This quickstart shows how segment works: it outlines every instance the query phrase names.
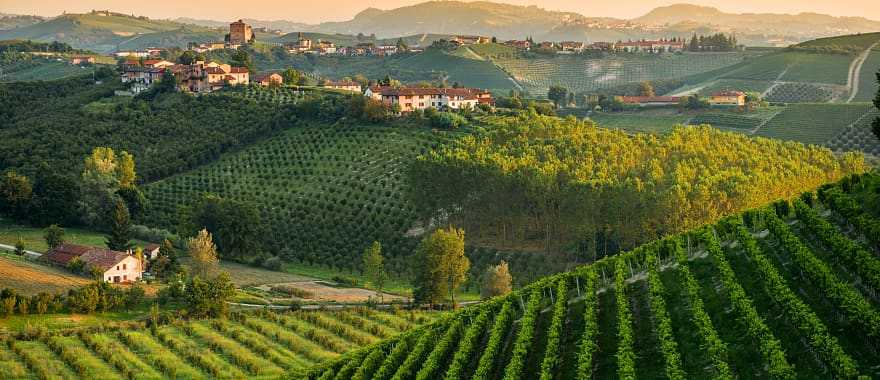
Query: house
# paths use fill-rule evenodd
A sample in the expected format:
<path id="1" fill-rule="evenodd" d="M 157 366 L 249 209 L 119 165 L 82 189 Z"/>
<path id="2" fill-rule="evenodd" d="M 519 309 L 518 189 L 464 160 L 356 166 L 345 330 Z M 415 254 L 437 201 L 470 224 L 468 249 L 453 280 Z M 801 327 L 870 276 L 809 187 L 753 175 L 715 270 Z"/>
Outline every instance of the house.
<path id="1" fill-rule="evenodd" d="M 150 57 L 150 53 L 146 51 L 118 51 L 112 54 L 117 58 L 128 57 L 139 58 L 143 58 Z"/>
<path id="2" fill-rule="evenodd" d="M 614 44 L 614 50 L 618 52 L 627 52 L 658 53 L 679 52 L 685 50 L 685 42 L 674 39 L 671 40 L 665 39 L 659 40 L 645 40 L 621 42 Z"/>
<path id="3" fill-rule="evenodd" d="M 229 25 L 229 35 L 228 42 L 231 44 L 236 44 L 238 45 L 250 43 L 254 39 L 254 35 L 251 26 L 245 23 L 241 20 L 237 20 L 239 21 L 234 22 Z"/>
<path id="4" fill-rule="evenodd" d="M 614 50 L 614 48 L 615 44 L 610 42 L 594 42 L 586 46 L 585 49 L 595 51 L 610 51 Z"/>
<path id="5" fill-rule="evenodd" d="M 561 52 L 574 53 L 579 53 L 583 52 L 585 48 L 585 44 L 582 42 L 568 41 L 564 41 L 558 44 Z"/>
<path id="6" fill-rule="evenodd" d="M 226 43 L 222 42 L 209 42 L 207 43 L 190 43 L 188 47 L 190 51 L 191 50 L 195 52 L 200 53 L 208 52 L 214 50 L 218 50 L 226 48 Z"/>
<path id="7" fill-rule="evenodd" d="M 319 39 L 315 45 L 314 44 L 313 50 L 317 51 L 319 55 L 336 54 L 337 50 L 336 46 L 333 42 L 327 41 L 323 41 Z"/>
<path id="8" fill-rule="evenodd" d="M 149 243 L 151 244 L 148 244 L 143 247 L 143 251 L 144 257 L 148 260 L 152 260 L 157 258 L 160 252 L 160 245 L 153 243 Z"/>
<path id="9" fill-rule="evenodd" d="M 143 62 L 143 66 L 147 68 L 156 68 L 156 69 L 169 67 L 174 65 L 174 63 L 166 60 L 156 59 L 152 59 L 148 60 L 144 60 Z"/>
<path id="10" fill-rule="evenodd" d="M 91 64 L 95 63 L 95 57 L 91 56 L 72 56 L 71 59 L 70 63 L 73 65 L 87 64 Z"/>
<path id="11" fill-rule="evenodd" d="M 290 54 L 294 54 L 303 53 L 312 50 L 312 40 L 305 37 L 302 32 L 299 31 L 297 41 L 291 43 L 285 44 L 285 48 L 287 49 Z"/>
<path id="12" fill-rule="evenodd" d="M 504 45 L 512 47 L 517 49 L 526 51 L 530 50 L 531 46 L 531 42 L 527 40 L 509 40 L 505 42 L 504 41 Z"/>
<path id="13" fill-rule="evenodd" d="M 365 91 L 365 96 L 380 101 L 388 106 L 399 105 L 401 112 L 410 112 L 416 110 L 423 110 L 429 108 L 446 109 L 475 108 L 478 104 L 483 103 L 491 104 L 492 100 L 489 92 L 481 89 L 461 88 L 427 88 L 405 87 L 396 88 L 388 86 L 372 86 Z"/>
<path id="14" fill-rule="evenodd" d="M 280 85 L 283 84 L 283 78 L 280 74 L 276 73 L 265 73 L 256 75 L 252 78 L 251 82 L 258 84 L 265 87 L 274 84 Z"/>
<path id="15" fill-rule="evenodd" d="M 621 96 L 616 98 L 626 104 L 632 104 L 644 107 L 677 105 L 681 101 L 682 97 L 668 96 L 654 96 L 650 97 L 646 96 Z"/>
<path id="16" fill-rule="evenodd" d="M 113 251 L 109 249 L 64 243 L 60 245 L 43 255 L 44 259 L 53 264 L 67 267 L 73 260 L 78 260 L 83 263 L 85 269 L 91 271 L 98 271 L 104 281 L 116 283 L 123 283 L 141 280 L 143 269 L 142 263 L 132 255 L 130 251 L 126 252 Z"/>
<path id="17" fill-rule="evenodd" d="M 744 106 L 746 102 L 746 96 L 744 92 L 738 91 L 722 91 L 711 94 L 709 98 L 709 104 L 715 106 Z"/>
<path id="18" fill-rule="evenodd" d="M 471 35 L 458 35 L 451 38 L 450 41 L 457 43 L 461 45 L 466 45 L 483 44 L 491 42 L 491 38 L 485 36 Z"/>
<path id="19" fill-rule="evenodd" d="M 348 91 L 357 92 L 361 92 L 361 84 L 356 82 L 350 81 L 327 81 L 321 86 L 326 88 L 333 89 Z"/>
<path id="20" fill-rule="evenodd" d="M 199 93 L 205 93 L 214 91 L 228 85 L 233 85 L 248 84 L 250 79 L 248 69 L 241 67 L 233 67 L 227 64 L 221 64 L 213 62 L 198 61 L 190 65 L 174 65 L 169 68 L 175 76 L 178 82 L 178 90 Z"/>

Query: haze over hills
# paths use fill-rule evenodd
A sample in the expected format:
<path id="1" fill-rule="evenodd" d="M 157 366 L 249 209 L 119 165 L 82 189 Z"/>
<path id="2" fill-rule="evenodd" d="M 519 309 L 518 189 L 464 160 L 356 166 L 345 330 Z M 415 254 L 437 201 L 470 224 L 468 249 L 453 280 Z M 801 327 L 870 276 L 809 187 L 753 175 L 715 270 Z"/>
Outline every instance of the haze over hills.
<path id="1" fill-rule="evenodd" d="M 310 24 L 284 20 L 244 20 L 254 26 L 290 33 L 302 31 L 328 34 L 363 35 L 390 38 L 426 34 L 474 34 L 495 36 L 501 39 L 523 39 L 530 36 L 537 40 L 555 40 L 598 41 L 684 36 L 717 32 L 736 33 L 740 42 L 752 46 L 776 45 L 800 42 L 818 37 L 880 31 L 880 22 L 859 17 L 836 17 L 812 13 L 790 14 L 730 14 L 711 7 L 681 4 L 657 8 L 642 16 L 627 20 L 602 17 L 591 17 L 577 13 L 546 10 L 535 6 L 522 6 L 491 2 L 431 1 L 424 3 L 387 10 L 367 8 L 348 21 Z M 0 39 L 26 39 L 67 42 L 75 47 L 107 52 L 119 48 L 141 48 L 150 45 L 185 46 L 187 42 L 201 42 L 223 39 L 223 30 L 229 21 L 182 18 L 171 20 L 157 20 L 112 13 L 95 12 L 86 14 L 67 14 L 48 19 L 30 16 L 0 15 Z M 258 35 L 258 39 L 271 41 L 277 37 L 270 35 Z"/>

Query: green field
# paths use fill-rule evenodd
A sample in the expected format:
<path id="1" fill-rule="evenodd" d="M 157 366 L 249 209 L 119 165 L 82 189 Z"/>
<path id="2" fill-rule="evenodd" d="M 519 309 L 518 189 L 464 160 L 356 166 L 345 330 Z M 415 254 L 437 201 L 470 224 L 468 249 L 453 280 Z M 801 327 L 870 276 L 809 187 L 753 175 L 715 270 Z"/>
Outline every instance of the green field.
<path id="1" fill-rule="evenodd" d="M 849 66 L 854 57 L 846 55 L 806 53 L 786 51 L 758 57 L 749 58 L 749 63 L 722 75 L 723 78 L 762 81 L 774 81 L 818 83 L 846 85 Z"/>
<path id="2" fill-rule="evenodd" d="M 877 74 L 880 73 L 880 45 L 879 47 L 871 51 L 868 57 L 862 67 L 859 78 L 859 90 L 854 99 L 852 100 L 855 102 L 868 102 L 874 99 L 878 91 L 878 83 Z"/>
<path id="3" fill-rule="evenodd" d="M 802 83 L 788 82 L 778 84 L 771 89 L 764 99 L 770 102 L 787 103 L 819 103 L 830 102 L 836 98 L 840 98 L 847 94 L 846 88 L 842 87 L 834 87 L 809 83 Z"/>
<path id="4" fill-rule="evenodd" d="M 753 80 L 729 79 L 719 79 L 708 84 L 698 91 L 698 95 L 703 97 L 710 96 L 712 93 L 729 90 L 747 92 L 753 92 L 762 93 L 770 87 L 771 82 L 767 81 Z"/>
<path id="5" fill-rule="evenodd" d="M 826 144 L 833 149 L 839 151 L 860 151 L 880 157 L 880 140 L 872 131 L 872 123 L 876 118 L 880 117 L 880 112 L 873 110 L 866 114 L 850 127 L 845 128 Z"/>
<path id="6" fill-rule="evenodd" d="M 81 378 L 181 379 L 238 378 L 278 379 L 304 374 L 308 368 L 353 349 L 392 337 L 438 318 L 439 313 L 395 310 L 381 311 L 362 308 L 340 311 L 319 311 L 235 313 L 228 319 L 216 319 L 185 322 L 179 321 L 150 330 L 136 324 L 126 327 L 93 326 L 64 332 L 45 332 L 33 335 L 0 336 L 0 377 L 21 379 L 42 378 Z"/>
<path id="7" fill-rule="evenodd" d="M 649 243 L 631 251 L 543 279 L 513 293 L 467 309 L 408 334 L 352 352 L 312 370 L 310 379 L 350 378 L 354 375 L 405 378 L 667 378 L 803 378 L 880 377 L 880 355 L 873 345 L 880 331 L 878 304 L 874 294 L 880 287 L 880 259 L 862 246 L 860 234 L 839 231 L 851 221 L 836 213 L 826 214 L 833 206 L 815 201 L 814 208 L 797 199 L 785 208 L 764 207 L 684 234 Z M 873 177 L 874 186 L 848 185 L 848 189 L 872 193 L 880 184 L 878 177 Z M 845 194 L 856 202 L 863 195 Z M 876 213 L 867 216 L 878 224 Z"/>
<path id="8" fill-rule="evenodd" d="M 825 144 L 848 126 L 857 120 L 870 110 L 873 106 L 867 103 L 854 103 L 852 104 L 794 104 L 789 106 L 781 113 L 772 119 L 756 133 L 760 136 L 769 137 L 786 140 L 793 140 L 808 144 Z"/>
<path id="9" fill-rule="evenodd" d="M 44 238 L 45 229 L 19 225 L 8 219 L 0 217 L 0 243 L 8 245 L 14 245 L 20 238 L 24 241 L 26 249 L 38 252 L 45 252 L 48 248 Z M 106 239 L 106 235 L 93 231 L 75 228 L 65 228 L 65 240 L 71 243 L 100 247 L 105 247 Z M 140 240 L 134 240 L 133 243 L 142 246 L 148 243 Z"/>
<path id="10" fill-rule="evenodd" d="M 36 59 L 27 63 L 16 63 L 0 65 L 0 82 L 36 81 L 40 80 L 45 81 L 56 80 L 76 76 L 89 75 L 94 71 L 94 66 L 79 66 L 69 64 L 66 60 L 61 62 L 48 59 Z"/>
<path id="11" fill-rule="evenodd" d="M 330 264 L 338 268 L 357 268 L 361 251 L 376 239 L 387 247 L 385 254 L 391 256 L 389 264 L 391 272 L 403 272 L 407 268 L 403 256 L 409 253 L 410 244 L 403 236 L 415 220 L 411 206 L 403 197 L 403 171 L 410 161 L 443 139 L 448 138 L 447 134 L 411 126 L 393 126 L 304 123 L 291 128 L 271 139 L 254 144 L 238 152 L 224 155 L 211 164 L 146 185 L 143 190 L 151 206 L 144 219 L 161 226 L 172 227 L 176 224 L 178 207 L 193 202 L 201 192 L 210 192 L 224 197 L 255 203 L 271 229 L 267 242 L 288 259 L 310 264 Z"/>
<path id="12" fill-rule="evenodd" d="M 767 107 L 769 108 L 760 109 L 753 112 L 744 113 L 725 111 L 711 111 L 702 112 L 695 116 L 690 121 L 691 125 L 709 124 L 717 128 L 727 128 L 743 130 L 748 130 L 756 128 L 762 123 L 768 120 L 784 109 L 777 107 Z"/>
<path id="13" fill-rule="evenodd" d="M 735 53 L 694 53 L 654 55 L 612 55 L 605 58 L 593 58 L 569 55 L 561 55 L 553 57 L 525 58 L 499 58 L 493 61 L 524 86 L 533 95 L 545 95 L 550 85 L 561 85 L 575 92 L 589 92 L 643 81 L 679 79 L 737 64 L 753 53 L 743 52 Z"/>
<path id="14" fill-rule="evenodd" d="M 862 34 L 840 36 L 816 39 L 795 45 L 798 47 L 814 48 L 819 47 L 850 46 L 864 50 L 880 40 L 880 33 L 866 33 Z"/>

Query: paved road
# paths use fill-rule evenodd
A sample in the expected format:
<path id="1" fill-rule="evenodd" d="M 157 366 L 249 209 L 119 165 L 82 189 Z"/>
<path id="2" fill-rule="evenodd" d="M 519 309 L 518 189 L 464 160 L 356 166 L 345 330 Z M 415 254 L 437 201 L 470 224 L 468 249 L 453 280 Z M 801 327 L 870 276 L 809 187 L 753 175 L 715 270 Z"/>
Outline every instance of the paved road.
<path id="1" fill-rule="evenodd" d="M 43 255 L 42 254 L 42 253 L 37 252 L 28 250 L 25 250 L 25 253 L 32 258 L 38 258 Z M 10 245 L 2 244 L 0 244 L 0 249 L 5 249 L 11 251 L 15 251 L 15 247 Z"/>

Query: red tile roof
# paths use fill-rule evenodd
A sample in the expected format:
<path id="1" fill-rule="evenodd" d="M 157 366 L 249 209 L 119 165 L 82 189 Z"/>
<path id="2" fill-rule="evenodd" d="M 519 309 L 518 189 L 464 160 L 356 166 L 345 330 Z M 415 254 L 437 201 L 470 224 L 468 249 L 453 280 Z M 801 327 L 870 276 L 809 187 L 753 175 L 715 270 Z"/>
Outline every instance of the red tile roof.
<path id="1" fill-rule="evenodd" d="M 247 68 L 245 67 L 231 67 L 231 73 L 247 73 L 249 72 Z"/>
<path id="2" fill-rule="evenodd" d="M 130 256 L 128 253 L 99 248 L 94 248 L 79 257 L 79 258 L 91 268 L 98 268 L 105 271 L 115 266 L 125 259 Z"/>
<path id="3" fill-rule="evenodd" d="M 226 74 L 226 71 L 219 67 L 206 67 L 205 70 L 206 73 L 211 74 Z"/>
<path id="4" fill-rule="evenodd" d="M 67 266 L 69 262 L 75 258 L 79 257 L 89 251 L 92 247 L 63 243 L 45 254 L 43 258 L 54 264 L 58 265 Z"/>

